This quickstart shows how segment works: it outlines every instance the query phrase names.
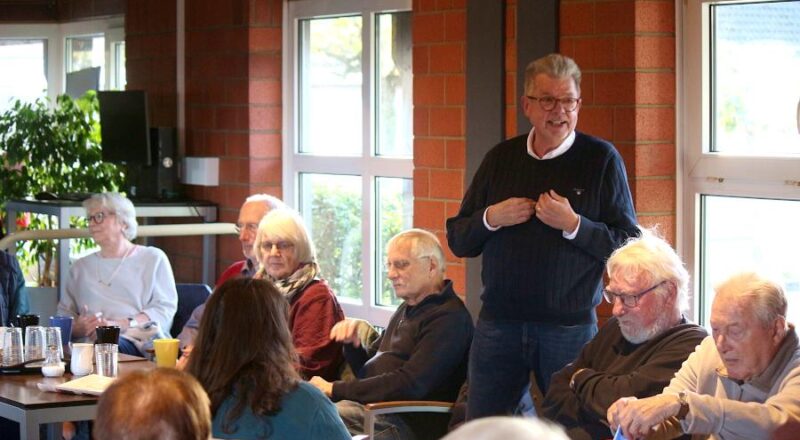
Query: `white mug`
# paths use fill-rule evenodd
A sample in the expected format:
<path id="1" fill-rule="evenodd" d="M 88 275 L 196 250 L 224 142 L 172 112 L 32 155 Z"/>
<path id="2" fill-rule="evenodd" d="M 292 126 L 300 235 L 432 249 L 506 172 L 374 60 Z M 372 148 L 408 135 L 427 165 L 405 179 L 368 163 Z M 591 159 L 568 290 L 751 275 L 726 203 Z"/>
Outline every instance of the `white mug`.
<path id="1" fill-rule="evenodd" d="M 83 376 L 92 373 L 93 369 L 93 354 L 94 344 L 90 343 L 73 343 L 72 350 L 70 368 L 73 375 L 78 376 Z"/>

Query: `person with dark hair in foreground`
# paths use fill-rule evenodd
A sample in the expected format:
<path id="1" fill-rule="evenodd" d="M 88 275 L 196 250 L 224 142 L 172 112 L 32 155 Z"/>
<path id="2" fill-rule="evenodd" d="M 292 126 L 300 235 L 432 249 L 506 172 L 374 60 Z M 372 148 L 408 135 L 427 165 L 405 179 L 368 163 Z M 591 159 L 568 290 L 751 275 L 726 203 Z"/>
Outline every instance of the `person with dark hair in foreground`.
<path id="1" fill-rule="evenodd" d="M 211 430 L 211 421 L 208 396 L 198 382 L 192 376 L 174 369 L 160 368 L 152 371 L 140 371 L 125 375 L 111 385 L 101 396 L 98 403 L 97 418 L 93 428 L 93 439 L 98 440 L 206 440 L 210 438 Z"/>
<path id="2" fill-rule="evenodd" d="M 187 371 L 197 378 L 210 396 L 214 438 L 259 439 L 318 439 L 345 440 L 350 438 L 332 403 L 314 387 L 302 381 L 296 369 L 298 359 L 288 325 L 288 302 L 270 281 L 258 279 L 234 278 L 219 286 L 209 300 L 202 318 L 194 349 L 186 367 Z"/>

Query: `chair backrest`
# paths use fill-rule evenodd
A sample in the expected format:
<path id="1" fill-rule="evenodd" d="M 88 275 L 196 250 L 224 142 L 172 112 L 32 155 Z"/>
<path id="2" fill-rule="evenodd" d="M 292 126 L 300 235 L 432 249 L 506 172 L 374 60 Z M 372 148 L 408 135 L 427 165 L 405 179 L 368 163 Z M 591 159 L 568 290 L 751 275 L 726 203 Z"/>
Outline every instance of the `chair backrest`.
<path id="1" fill-rule="evenodd" d="M 211 293 L 211 289 L 208 285 L 200 283 L 177 283 L 176 286 L 178 298 L 177 310 L 173 320 L 172 326 L 170 330 L 171 335 L 177 336 L 181 331 L 196 307 L 205 302 Z"/>

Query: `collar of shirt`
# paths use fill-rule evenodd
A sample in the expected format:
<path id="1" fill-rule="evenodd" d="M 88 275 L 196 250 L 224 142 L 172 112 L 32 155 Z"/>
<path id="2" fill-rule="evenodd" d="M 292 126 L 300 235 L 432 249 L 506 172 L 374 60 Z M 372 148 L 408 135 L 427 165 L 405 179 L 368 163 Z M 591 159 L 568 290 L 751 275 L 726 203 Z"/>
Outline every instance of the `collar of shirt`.
<path id="1" fill-rule="evenodd" d="M 527 139 L 527 150 L 529 155 L 535 159 L 540 160 L 546 160 L 555 158 L 565 153 L 574 143 L 576 135 L 574 130 L 570 133 L 558 147 L 545 154 L 543 157 L 539 157 L 534 151 L 533 146 L 535 128 L 532 128 Z"/>

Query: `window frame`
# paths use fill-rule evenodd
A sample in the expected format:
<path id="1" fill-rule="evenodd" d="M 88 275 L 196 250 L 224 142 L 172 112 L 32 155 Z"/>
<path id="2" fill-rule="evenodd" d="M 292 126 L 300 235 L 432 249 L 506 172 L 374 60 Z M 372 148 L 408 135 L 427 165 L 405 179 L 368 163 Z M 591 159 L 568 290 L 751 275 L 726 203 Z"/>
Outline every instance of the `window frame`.
<path id="1" fill-rule="evenodd" d="M 46 66 L 47 95 L 51 103 L 55 103 L 57 95 L 65 93 L 66 81 L 66 44 L 67 38 L 101 34 L 105 36 L 105 84 L 107 89 L 112 80 L 111 74 L 113 59 L 109 44 L 113 42 L 125 41 L 124 16 L 115 16 L 105 19 L 91 20 L 50 24 L 5 24 L 0 27 L 0 39 L 46 39 L 46 57 L 44 61 Z"/>
<path id="2" fill-rule="evenodd" d="M 711 5 L 742 3 L 736 1 L 689 0 L 677 3 L 678 38 L 676 42 L 680 68 L 677 74 L 677 88 L 683 92 L 678 95 L 676 118 L 678 130 L 677 168 L 678 172 L 677 229 L 679 250 L 694 280 L 692 290 L 692 314 L 701 325 L 707 325 L 706 312 L 710 309 L 704 289 L 707 275 L 702 266 L 703 239 L 701 235 L 703 216 L 701 208 L 703 195 L 760 198 L 800 201 L 800 156 L 737 156 L 711 151 L 712 110 L 711 105 Z"/>
<path id="3" fill-rule="evenodd" d="M 283 195 L 288 204 L 300 207 L 300 173 L 309 173 L 357 175 L 361 177 L 362 201 L 362 287 L 361 304 L 348 302 L 346 298 L 337 297 L 347 316 L 364 319 L 374 324 L 386 326 L 396 307 L 376 306 L 376 291 L 385 256 L 376 256 L 379 249 L 377 223 L 377 177 L 413 179 L 413 157 L 404 158 L 377 156 L 374 152 L 376 106 L 375 101 L 376 96 L 374 70 L 377 62 L 374 58 L 375 52 L 375 13 L 412 11 L 411 0 L 341 0 L 337 1 L 299 0 L 284 3 L 284 58 L 283 75 L 285 87 L 283 93 Z M 362 108 L 369 110 L 362 112 L 362 151 L 360 156 L 350 157 L 334 157 L 299 153 L 297 143 L 300 131 L 299 96 L 298 42 L 300 29 L 299 22 L 305 19 L 356 15 L 363 16 L 362 39 Z"/>

